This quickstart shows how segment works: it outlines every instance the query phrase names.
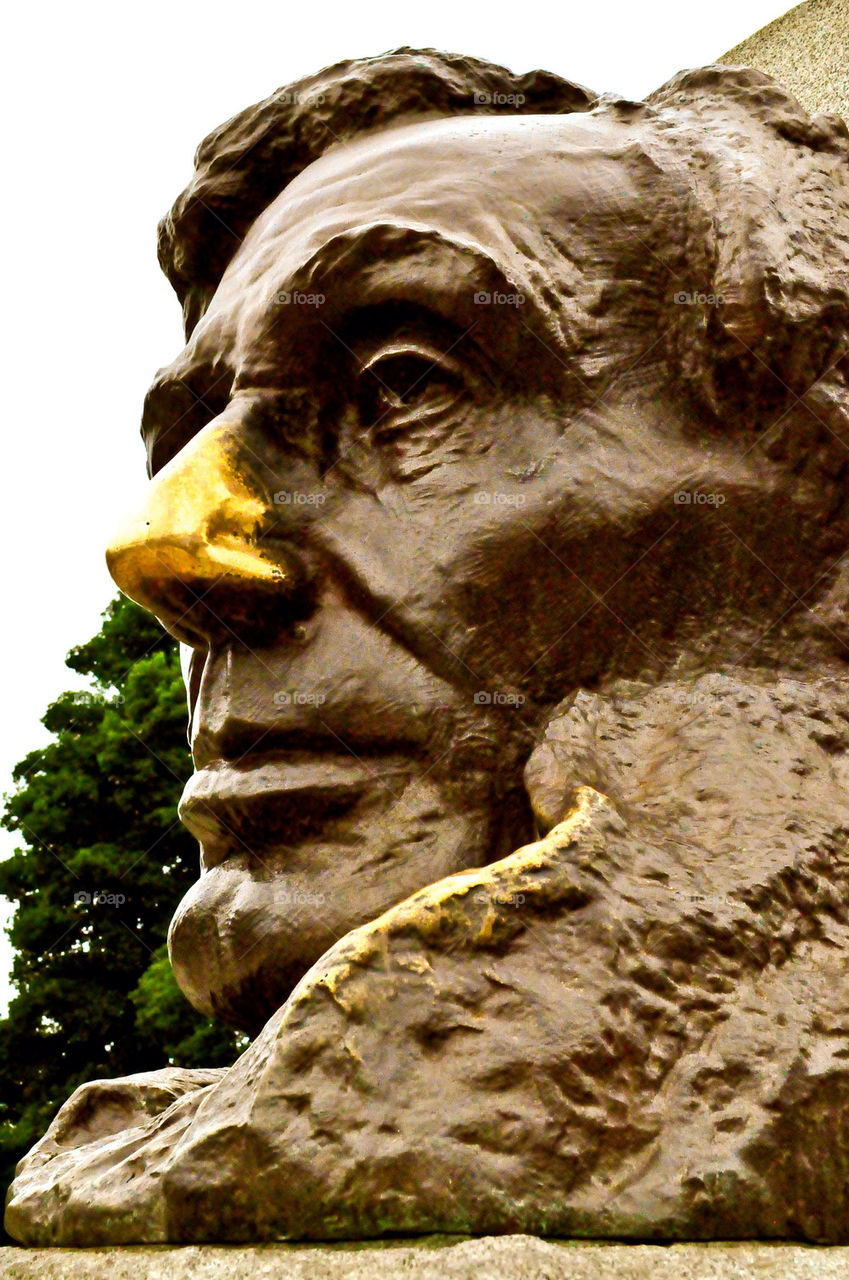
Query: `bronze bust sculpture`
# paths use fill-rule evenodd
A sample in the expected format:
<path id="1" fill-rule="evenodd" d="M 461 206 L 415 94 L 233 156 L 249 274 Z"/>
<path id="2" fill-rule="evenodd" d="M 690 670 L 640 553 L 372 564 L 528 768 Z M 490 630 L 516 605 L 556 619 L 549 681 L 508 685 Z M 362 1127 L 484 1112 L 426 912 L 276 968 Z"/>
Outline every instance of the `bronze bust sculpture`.
<path id="1" fill-rule="evenodd" d="M 849 131 L 836 116 L 811 117 L 766 75 L 719 65 L 681 74 L 640 104 L 592 94 L 544 71 L 519 77 L 475 59 L 404 50 L 330 68 L 241 113 L 201 144 L 193 180 L 160 227 L 160 260 L 184 307 L 188 345 L 150 390 L 142 423 L 152 477 L 148 505 L 122 528 L 108 554 L 115 581 L 184 644 L 194 767 L 180 813 L 201 844 L 201 877 L 175 913 L 169 944 L 176 976 L 191 1003 L 250 1032 L 253 1044 L 229 1071 L 166 1071 L 81 1088 L 21 1165 L 7 1205 L 7 1230 L 25 1243 L 327 1239 L 443 1231 L 670 1238 L 761 1236 L 848 1239 L 845 1114 L 849 1105 L 849 695 L 847 439 L 849 428 Z"/>

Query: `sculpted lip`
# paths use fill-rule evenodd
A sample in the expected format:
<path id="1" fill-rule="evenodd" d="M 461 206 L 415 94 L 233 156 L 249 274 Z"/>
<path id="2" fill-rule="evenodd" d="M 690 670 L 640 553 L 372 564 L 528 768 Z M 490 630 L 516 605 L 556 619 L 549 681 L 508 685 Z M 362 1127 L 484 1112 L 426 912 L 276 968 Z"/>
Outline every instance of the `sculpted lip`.
<path id="1" fill-rule="evenodd" d="M 178 810 L 182 823 L 201 842 L 203 868 L 208 870 L 237 853 L 260 852 L 265 848 L 297 843 L 349 809 L 377 785 L 389 800 L 399 789 L 410 768 L 409 755 L 382 755 L 378 758 L 322 754 L 295 759 L 251 759 L 239 762 L 215 761 L 194 774 L 185 787 Z"/>

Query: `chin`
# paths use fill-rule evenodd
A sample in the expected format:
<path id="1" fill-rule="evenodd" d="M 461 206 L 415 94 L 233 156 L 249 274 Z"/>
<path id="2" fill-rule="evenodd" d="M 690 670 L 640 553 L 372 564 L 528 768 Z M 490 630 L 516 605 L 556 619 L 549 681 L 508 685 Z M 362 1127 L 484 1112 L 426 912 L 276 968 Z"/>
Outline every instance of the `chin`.
<path id="1" fill-rule="evenodd" d="M 178 906 L 169 931 L 169 953 L 179 987 L 197 1010 L 255 1036 L 291 992 L 299 980 L 341 936 L 372 920 L 419 889 L 454 872 L 485 864 L 492 856 L 492 814 L 485 810 L 464 814 L 446 811 L 435 786 L 428 784 L 406 793 L 392 812 L 333 839 L 313 839 L 294 848 L 264 849 L 261 860 L 242 848 L 203 874 Z"/>

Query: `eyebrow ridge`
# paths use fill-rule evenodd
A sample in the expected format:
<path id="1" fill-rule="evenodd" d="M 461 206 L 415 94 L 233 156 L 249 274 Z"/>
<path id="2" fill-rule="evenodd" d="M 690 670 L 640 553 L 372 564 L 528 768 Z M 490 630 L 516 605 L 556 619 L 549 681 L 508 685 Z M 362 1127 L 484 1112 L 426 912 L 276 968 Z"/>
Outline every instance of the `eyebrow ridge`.
<path id="1" fill-rule="evenodd" d="M 290 273 L 283 290 L 313 292 L 322 284 L 330 287 L 341 274 L 346 282 L 365 265 L 370 268 L 378 261 L 388 264 L 400 261 L 422 248 L 437 249 L 442 253 L 462 258 L 485 272 L 489 278 L 488 284 L 496 278 L 505 291 L 520 292 L 531 300 L 531 288 L 528 283 L 511 280 L 505 268 L 477 241 L 450 236 L 426 224 L 378 220 L 353 228 L 347 228 L 332 235 L 311 252 L 307 260 Z"/>

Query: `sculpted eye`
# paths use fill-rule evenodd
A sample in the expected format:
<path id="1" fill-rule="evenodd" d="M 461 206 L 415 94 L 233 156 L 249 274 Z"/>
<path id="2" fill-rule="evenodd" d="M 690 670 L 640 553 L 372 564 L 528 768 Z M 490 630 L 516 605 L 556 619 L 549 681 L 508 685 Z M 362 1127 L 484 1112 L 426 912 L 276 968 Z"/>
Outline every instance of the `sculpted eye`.
<path id="1" fill-rule="evenodd" d="M 386 345 L 363 365 L 360 371 L 361 411 L 363 425 L 371 429 L 373 441 L 385 443 L 415 427 L 426 433 L 435 426 L 435 422 L 461 399 L 464 383 L 459 366 L 441 353 L 426 346 L 404 342 Z"/>

